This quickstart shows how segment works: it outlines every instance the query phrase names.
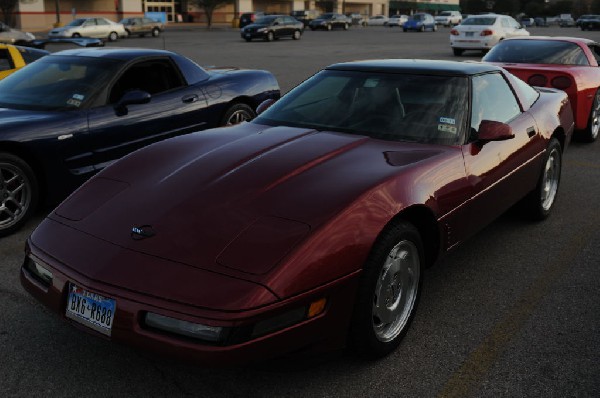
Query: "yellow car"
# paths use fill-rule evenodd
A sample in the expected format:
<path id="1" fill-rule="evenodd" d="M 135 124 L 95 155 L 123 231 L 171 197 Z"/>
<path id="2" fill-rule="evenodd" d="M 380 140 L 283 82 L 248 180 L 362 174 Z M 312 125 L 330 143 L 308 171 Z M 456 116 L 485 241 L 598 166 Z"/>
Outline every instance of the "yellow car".
<path id="1" fill-rule="evenodd" d="M 16 46 L 7 44 L 0 44 L 0 79 L 4 78 L 15 71 L 32 62 L 50 53 L 44 50 L 32 48 Z"/>

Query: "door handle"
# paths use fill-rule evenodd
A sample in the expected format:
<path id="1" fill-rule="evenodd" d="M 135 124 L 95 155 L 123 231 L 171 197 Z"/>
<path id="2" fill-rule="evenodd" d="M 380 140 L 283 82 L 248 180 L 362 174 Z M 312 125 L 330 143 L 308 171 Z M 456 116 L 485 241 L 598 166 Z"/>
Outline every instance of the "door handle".
<path id="1" fill-rule="evenodd" d="M 536 135 L 536 132 L 534 127 L 528 127 L 526 131 L 529 138 L 531 138 Z"/>
<path id="2" fill-rule="evenodd" d="M 197 101 L 198 101 L 199 98 L 197 94 L 189 94 L 191 95 L 187 95 L 182 98 L 182 102 L 187 103 L 193 103 Z"/>

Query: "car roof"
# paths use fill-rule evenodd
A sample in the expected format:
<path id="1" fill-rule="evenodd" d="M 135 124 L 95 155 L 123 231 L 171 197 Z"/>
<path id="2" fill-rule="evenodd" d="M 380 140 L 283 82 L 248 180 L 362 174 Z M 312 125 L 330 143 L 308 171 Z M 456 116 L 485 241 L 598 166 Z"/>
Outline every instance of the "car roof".
<path id="1" fill-rule="evenodd" d="M 109 48 L 104 47 L 102 48 L 87 48 L 63 50 L 50 55 L 61 55 L 85 57 L 106 58 L 124 60 L 128 60 L 140 57 L 175 55 L 172 52 L 164 50 L 135 48 L 115 48 L 117 47 Z"/>
<path id="2" fill-rule="evenodd" d="M 521 37 L 516 37 L 505 39 L 506 40 L 544 40 L 559 41 L 563 41 L 586 45 L 598 43 L 596 41 L 589 39 L 585 38 L 571 37 L 547 36 L 519 36 Z"/>
<path id="3" fill-rule="evenodd" d="M 478 62 L 466 62 L 435 60 L 403 59 L 385 59 L 383 60 L 369 60 L 341 63 L 330 65 L 325 69 L 332 70 L 359 71 L 370 72 L 397 73 L 429 74 L 438 75 L 467 76 L 497 71 L 501 69 L 499 67 Z"/>

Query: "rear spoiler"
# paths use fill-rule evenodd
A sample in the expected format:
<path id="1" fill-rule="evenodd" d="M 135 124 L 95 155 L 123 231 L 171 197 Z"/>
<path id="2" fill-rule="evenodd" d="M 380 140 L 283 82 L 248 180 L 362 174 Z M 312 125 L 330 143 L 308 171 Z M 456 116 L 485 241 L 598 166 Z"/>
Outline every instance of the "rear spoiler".
<path id="1" fill-rule="evenodd" d="M 58 44 L 62 43 L 73 44 L 83 47 L 100 47 L 104 46 L 104 42 L 100 39 L 94 38 L 87 38 L 57 38 L 39 39 L 33 40 L 22 45 L 23 46 L 36 48 L 40 49 L 44 49 L 47 44 Z"/>

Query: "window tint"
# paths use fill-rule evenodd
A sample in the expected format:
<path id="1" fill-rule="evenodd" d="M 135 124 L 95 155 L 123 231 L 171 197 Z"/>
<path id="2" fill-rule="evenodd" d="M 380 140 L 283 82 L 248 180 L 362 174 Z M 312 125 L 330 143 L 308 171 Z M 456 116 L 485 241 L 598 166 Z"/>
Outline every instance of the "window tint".
<path id="1" fill-rule="evenodd" d="M 9 70 L 15 68 L 12 64 L 12 60 L 7 49 L 0 49 L 0 71 L 4 71 Z"/>
<path id="2" fill-rule="evenodd" d="M 515 117 L 520 114 L 520 108 L 514 94 L 500 72 L 472 77 L 472 102 L 473 106 L 471 118 L 471 129 L 477 131 L 482 120 L 488 120 L 506 123 Z"/>
<path id="3" fill-rule="evenodd" d="M 482 60 L 489 62 L 524 63 L 539 64 L 587 65 L 590 65 L 582 49 L 577 44 L 565 41 L 555 40 L 506 40 L 495 46 Z"/>
<path id="4" fill-rule="evenodd" d="M 596 45 L 590 45 L 589 47 L 597 63 L 600 65 L 600 46 Z"/>

